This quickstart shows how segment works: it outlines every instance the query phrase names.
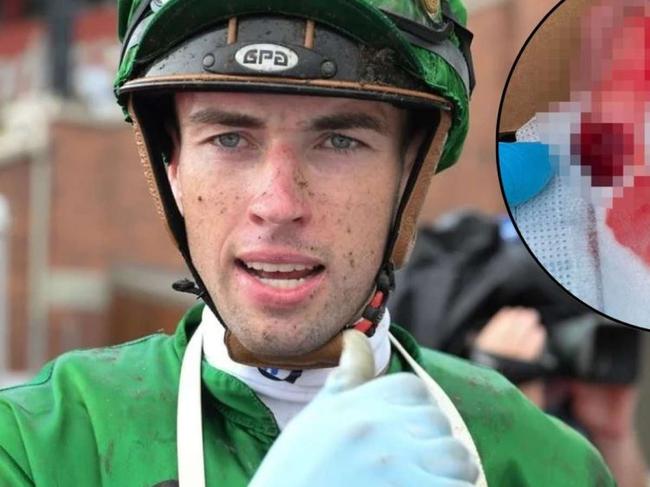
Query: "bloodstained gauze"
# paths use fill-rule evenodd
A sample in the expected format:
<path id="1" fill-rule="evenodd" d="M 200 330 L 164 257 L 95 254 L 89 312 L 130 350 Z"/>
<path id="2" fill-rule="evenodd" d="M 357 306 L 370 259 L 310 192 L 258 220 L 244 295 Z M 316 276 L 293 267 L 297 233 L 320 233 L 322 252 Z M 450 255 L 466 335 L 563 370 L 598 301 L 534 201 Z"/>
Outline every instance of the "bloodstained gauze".
<path id="1" fill-rule="evenodd" d="M 622 197 L 614 197 L 612 209 L 607 213 L 606 223 L 611 229 L 616 240 L 642 258 L 645 263 L 650 266 L 650 176 L 643 176 L 635 178 L 633 187 L 624 188 Z"/>
<path id="2" fill-rule="evenodd" d="M 590 177 L 591 187 L 612 187 L 624 176 L 626 166 L 633 165 L 634 149 L 634 128 L 632 124 L 595 122 L 591 121 L 591 114 L 582 114 L 579 134 L 571 134 L 571 152 L 575 160 L 579 161 L 581 174 Z"/>

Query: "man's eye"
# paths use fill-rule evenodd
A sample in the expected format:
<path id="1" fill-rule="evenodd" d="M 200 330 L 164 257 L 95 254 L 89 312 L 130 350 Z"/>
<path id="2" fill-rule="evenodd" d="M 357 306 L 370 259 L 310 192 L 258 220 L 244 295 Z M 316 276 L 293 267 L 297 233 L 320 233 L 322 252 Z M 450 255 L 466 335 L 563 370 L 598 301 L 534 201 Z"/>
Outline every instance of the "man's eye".
<path id="1" fill-rule="evenodd" d="M 330 147 L 336 150 L 348 150 L 356 148 L 359 146 L 359 142 L 349 137 L 343 135 L 337 134 L 332 134 L 326 142 L 325 145 Z"/>
<path id="2" fill-rule="evenodd" d="M 230 149 L 236 148 L 240 146 L 242 141 L 241 135 L 236 133 L 225 133 L 227 134 L 222 134 L 215 137 L 215 144 L 222 147 Z"/>

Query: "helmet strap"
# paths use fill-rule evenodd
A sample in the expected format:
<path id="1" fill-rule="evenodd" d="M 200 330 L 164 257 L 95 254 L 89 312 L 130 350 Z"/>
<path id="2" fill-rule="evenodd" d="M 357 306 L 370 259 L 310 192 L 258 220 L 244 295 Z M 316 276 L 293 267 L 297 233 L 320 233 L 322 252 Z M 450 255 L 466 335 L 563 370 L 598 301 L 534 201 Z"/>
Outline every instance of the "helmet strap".
<path id="1" fill-rule="evenodd" d="M 392 264 L 388 263 L 381 268 L 376 281 L 376 288 L 371 299 L 365 306 L 361 316 L 352 327 L 369 337 L 373 336 L 379 323 L 384 315 L 388 298 L 395 285 L 394 270 Z"/>
<path id="2" fill-rule="evenodd" d="M 234 361 L 246 365 L 265 368 L 272 367 L 294 370 L 334 367 L 338 365 L 343 346 L 342 337 L 343 329 L 354 328 L 362 332 L 369 337 L 373 336 L 379 323 L 384 315 L 389 294 L 394 287 L 394 276 L 392 266 L 383 266 L 379 273 L 376 286 L 370 300 L 365 303 L 361 316 L 350 325 L 345 327 L 325 344 L 317 349 L 308 353 L 289 357 L 266 356 L 254 353 L 247 349 L 225 324 L 208 292 L 207 292 L 191 262 L 186 258 L 188 266 L 197 280 L 198 284 L 188 279 L 184 279 L 175 282 L 172 286 L 174 290 L 193 294 L 202 299 L 226 329 L 224 341 L 230 357 Z"/>

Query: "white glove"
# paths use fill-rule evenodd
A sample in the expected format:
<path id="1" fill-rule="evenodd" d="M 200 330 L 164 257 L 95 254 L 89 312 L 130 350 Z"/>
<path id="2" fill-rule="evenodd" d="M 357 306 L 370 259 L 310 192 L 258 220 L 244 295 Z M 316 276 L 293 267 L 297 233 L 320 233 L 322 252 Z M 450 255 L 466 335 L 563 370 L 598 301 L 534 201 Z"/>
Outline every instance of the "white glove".
<path id="1" fill-rule="evenodd" d="M 366 337 L 355 330 L 344 335 L 345 344 L 339 367 L 331 374 L 324 388 L 308 406 L 290 422 L 269 451 L 251 482 L 250 487 L 268 487 L 281 485 L 285 487 L 378 486 L 424 486 L 471 487 L 476 480 L 479 470 L 464 446 L 451 435 L 449 422 L 418 377 L 410 373 L 398 373 L 371 380 L 374 374 L 372 355 Z"/>

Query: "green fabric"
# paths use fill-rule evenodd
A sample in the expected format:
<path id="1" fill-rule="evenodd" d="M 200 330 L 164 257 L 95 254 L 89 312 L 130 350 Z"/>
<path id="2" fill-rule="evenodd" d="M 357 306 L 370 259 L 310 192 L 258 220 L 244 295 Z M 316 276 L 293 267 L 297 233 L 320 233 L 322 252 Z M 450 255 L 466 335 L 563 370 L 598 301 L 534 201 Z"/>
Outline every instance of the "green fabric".
<path id="1" fill-rule="evenodd" d="M 177 478 L 175 432 L 176 395 L 181 360 L 187 341 L 200 322 L 202 307 L 196 306 L 186 313 L 174 337 L 158 334 L 117 347 L 68 353 L 49 363 L 31 383 L 0 391 L 0 486 L 20 487 L 34 485 L 41 487 L 80 486 L 150 487 Z M 532 405 L 510 384 L 498 374 L 441 353 L 419 348 L 411 336 L 394 326 L 394 334 L 446 391 L 464 418 L 475 440 L 485 468 L 489 484 L 494 487 L 517 487 L 610 486 L 614 484 L 598 453 L 578 434 L 542 413 Z M 204 364 L 202 373 L 204 385 L 204 441 L 208 486 L 245 486 L 279 432 L 277 425 L 269 410 L 245 384 L 229 375 Z M 409 370 L 401 358 L 393 354 L 388 373 Z"/>
<path id="2" fill-rule="evenodd" d="M 380 8 L 409 19 L 425 25 L 429 25 L 431 24 L 429 15 L 423 7 L 421 1 L 388 0 L 364 0 L 370 4 L 377 8 Z M 435 12 L 434 17 L 438 18 L 440 13 L 441 12 Z"/>
<path id="3" fill-rule="evenodd" d="M 372 5 L 376 8 L 381 8 L 423 24 L 430 25 L 430 18 L 422 7 L 422 3 L 418 1 L 390 0 L 364 0 L 368 3 Z M 140 4 L 140 0 L 118 0 L 118 35 L 121 42 L 124 38 L 129 22 L 130 17 Z M 459 1 L 455 1 L 456 9 L 461 5 Z M 440 12 L 435 12 L 434 17 L 438 16 Z M 461 18 L 465 19 L 467 18 L 461 15 Z M 465 9 L 462 9 L 464 15 Z"/>
<path id="4" fill-rule="evenodd" d="M 232 16 L 259 13 L 284 14 L 314 19 L 335 28 L 368 45 L 382 47 L 387 46 L 395 49 L 403 68 L 429 85 L 432 92 L 452 101 L 455 107 L 453 123 L 438 168 L 439 172 L 456 162 L 467 134 L 469 96 L 461 79 L 454 69 L 440 57 L 409 43 L 389 18 L 377 9 L 384 8 L 422 23 L 429 23 L 428 19 L 418 0 L 244 0 L 230 1 L 186 0 L 169 0 L 153 17 L 137 43 L 130 48 L 119 67 L 114 84 L 119 103 L 126 111 L 127 97 L 120 95 L 120 88 L 124 83 L 141 75 L 144 68 L 183 41 L 201 31 Z M 118 0 L 118 35 L 123 40 L 130 19 L 139 4 L 138 0 Z M 461 0 L 448 0 L 452 11 L 460 21 L 466 21 L 466 12 Z M 456 37 L 452 35 L 452 41 L 458 45 Z"/>

